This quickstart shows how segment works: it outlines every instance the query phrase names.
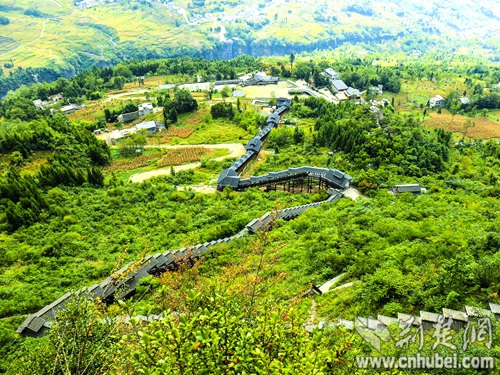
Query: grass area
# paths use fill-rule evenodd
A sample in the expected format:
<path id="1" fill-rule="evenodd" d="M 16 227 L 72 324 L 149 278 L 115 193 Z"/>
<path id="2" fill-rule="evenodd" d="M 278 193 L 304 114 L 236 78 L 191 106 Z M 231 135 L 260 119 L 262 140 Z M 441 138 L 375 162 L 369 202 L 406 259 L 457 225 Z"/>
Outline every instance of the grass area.
<path id="1" fill-rule="evenodd" d="M 222 120 L 214 120 L 207 124 L 203 124 L 196 128 L 196 130 L 192 135 L 185 139 L 173 137 L 171 144 L 213 144 L 239 142 L 245 143 L 254 136 L 243 129 L 228 121 Z"/>
<path id="2" fill-rule="evenodd" d="M 187 145 L 188 144 L 216 144 L 234 142 L 240 142 L 244 143 L 254 136 L 252 134 L 239 127 L 230 121 L 222 119 L 212 120 L 208 123 L 204 122 L 204 118 L 208 115 L 210 111 L 208 107 L 204 107 L 193 113 L 185 114 L 179 116 L 179 120 L 177 125 L 170 128 L 165 135 L 165 141 L 171 144 Z M 178 136 L 170 136 L 176 134 Z M 151 141 L 155 143 L 157 143 L 157 141 Z"/>
<path id="3" fill-rule="evenodd" d="M 152 77 L 148 77 L 144 79 L 144 84 L 139 84 L 137 81 L 135 82 L 126 83 L 124 87 L 126 89 L 136 88 L 155 87 L 166 83 L 166 79 L 165 76 L 154 76 Z"/>
<path id="4" fill-rule="evenodd" d="M 445 97 L 453 90 L 465 91 L 466 87 L 463 83 L 463 79 L 456 77 L 448 77 L 444 76 L 438 83 L 429 80 L 409 81 L 403 81 L 400 93 L 396 94 L 387 92 L 382 95 L 390 101 L 394 98 L 394 102 L 396 110 L 404 110 L 422 104 L 426 105 L 426 104 L 431 97 L 438 95 Z"/>

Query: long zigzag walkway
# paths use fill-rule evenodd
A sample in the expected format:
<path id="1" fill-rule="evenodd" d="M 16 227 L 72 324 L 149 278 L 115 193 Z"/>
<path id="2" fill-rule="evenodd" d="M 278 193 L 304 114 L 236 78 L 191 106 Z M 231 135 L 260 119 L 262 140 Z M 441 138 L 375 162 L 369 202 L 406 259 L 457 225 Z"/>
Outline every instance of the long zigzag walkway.
<path id="1" fill-rule="evenodd" d="M 183 248 L 156 254 L 145 258 L 139 264 L 133 263 L 128 264 L 100 283 L 84 288 L 80 292 L 87 292 L 94 298 L 99 298 L 108 304 L 116 300 L 126 298 L 134 294 L 136 287 L 141 279 L 150 275 L 158 275 L 164 272 L 177 269 L 181 263 L 193 263 L 209 252 L 211 247 L 230 242 L 247 234 L 254 234 L 261 230 L 266 230 L 271 228 L 274 221 L 278 219 L 289 220 L 294 219 L 311 207 L 317 207 L 323 204 L 338 201 L 342 196 L 342 191 L 330 189 L 328 199 L 322 201 L 265 213 L 264 215 L 249 222 L 243 230 L 233 236 L 195 245 L 187 248 Z M 24 336 L 41 336 L 51 326 L 51 321 L 55 319 L 57 312 L 65 308 L 67 300 L 72 296 L 69 291 L 58 299 L 27 318 L 16 331 Z"/>
<path id="2" fill-rule="evenodd" d="M 239 175 L 248 163 L 256 157 L 271 130 L 278 125 L 282 115 L 292 103 L 289 99 L 279 98 L 277 109 L 267 118 L 267 126 L 255 137 L 249 141 L 246 147 L 246 153 L 234 162 L 229 168 L 221 173 L 216 187 L 222 191 L 227 185 L 236 190 L 243 190 L 253 187 L 265 187 L 267 191 L 280 189 L 294 192 L 299 191 L 311 192 L 325 188 L 330 196 L 323 201 L 266 213 L 261 217 L 253 220 L 241 231 L 233 236 L 192 246 L 149 256 L 139 262 L 128 264 L 100 283 L 81 290 L 81 292 L 87 292 L 94 298 L 99 298 L 107 303 L 131 296 L 140 280 L 149 275 L 158 275 L 164 272 L 177 269 L 181 263 L 193 263 L 204 255 L 209 252 L 211 247 L 230 242 L 247 234 L 253 234 L 261 230 L 271 229 L 273 221 L 277 219 L 290 220 L 297 217 L 309 208 L 336 201 L 342 197 L 345 190 L 349 188 L 351 177 L 335 169 L 318 168 L 309 166 L 294 168 L 279 172 L 272 172 L 266 175 L 241 179 Z M 51 323 L 56 317 L 57 312 L 65 308 L 67 300 L 72 296 L 69 291 L 58 299 L 27 318 L 16 331 L 24 336 L 41 336 L 50 327 Z"/>

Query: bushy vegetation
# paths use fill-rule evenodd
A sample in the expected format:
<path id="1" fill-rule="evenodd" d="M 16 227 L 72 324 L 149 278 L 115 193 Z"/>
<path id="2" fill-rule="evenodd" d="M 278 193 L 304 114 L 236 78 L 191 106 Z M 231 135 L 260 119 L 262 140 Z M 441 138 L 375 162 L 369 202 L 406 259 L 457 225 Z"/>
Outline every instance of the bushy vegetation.
<path id="1" fill-rule="evenodd" d="M 110 163 L 110 148 L 94 137 L 88 124 L 70 122 L 62 115 L 35 110 L 31 101 L 41 92 L 80 96 L 109 89 L 112 78 L 122 77 L 124 81 L 141 74 L 184 71 L 193 74 L 201 67 L 225 70 L 257 63 L 252 57 L 225 63 L 185 58 L 153 62 L 132 61 L 116 67 L 86 71 L 74 78 L 11 93 L 1 104 L 0 144 L 4 173 L 0 179 L 0 320 L 0 369 L 16 373 L 221 373 L 355 373 L 354 356 L 374 351 L 358 338 L 340 329 L 305 333 L 304 322 L 383 314 L 393 316 L 400 312 L 418 314 L 419 309 L 439 312 L 442 307 L 460 309 L 464 304 L 486 306 L 487 302 L 499 302 L 500 273 L 498 260 L 500 213 L 500 145 L 495 141 L 453 141 L 451 132 L 425 129 L 419 115 L 398 114 L 394 105 L 332 104 L 316 98 L 296 99 L 281 126 L 271 131 L 267 145 L 276 152 L 268 152 L 245 173 L 259 174 L 306 165 L 335 168 L 351 174 L 354 186 L 364 195 L 355 202 L 346 199 L 308 211 L 296 220 L 277 223 L 272 232 L 242 239 L 219 248 L 197 266 L 143 281 L 135 299 L 106 307 L 79 298 L 65 310 L 46 338 L 14 343 L 13 327 L 22 321 L 22 314 L 32 313 L 67 292 L 101 280 L 127 262 L 150 254 L 231 236 L 266 211 L 324 199 L 324 191 L 306 196 L 256 190 L 202 194 L 180 186 L 200 182 L 199 174 L 215 176 L 232 162 L 203 161 L 201 170 L 180 172 L 140 184 L 123 184 L 108 168 L 106 180 L 100 168 Z M 265 117 L 252 109 L 225 103 L 201 106 L 187 90 L 175 90 L 173 97 L 162 92 L 157 97 L 172 124 L 171 113 L 179 113 L 179 126 L 169 128 L 167 135 L 183 142 L 231 141 L 243 142 L 265 124 Z M 377 78 L 361 82 L 359 88 L 380 81 L 383 76 L 394 83 L 431 72 L 420 66 L 401 66 L 394 70 L 353 63 L 353 68 L 338 69 L 353 82 L 359 82 L 354 73 L 377 74 Z M 342 273 L 352 285 L 319 297 L 305 298 L 312 282 L 319 284 Z M 399 183 L 420 183 L 428 192 L 416 197 L 407 193 L 393 197 L 387 190 Z M 475 82 L 497 76 L 498 69 L 486 67 L 470 76 Z M 148 324 L 123 317 L 163 313 L 163 320 Z M 50 155 L 45 163 L 27 172 L 24 168 L 42 151 Z M 202 150 L 178 157 L 186 161 L 199 158 Z M 324 62 L 310 62 L 317 72 L 327 66 Z M 293 75 L 303 72 L 299 62 L 294 62 Z M 193 111 L 196 124 L 190 124 L 185 114 Z M 136 160 L 142 165 L 150 160 L 147 154 Z M 137 150 L 136 143 L 122 147 Z M 492 97 L 481 90 L 475 95 Z M 160 165 L 170 165 L 164 157 Z"/>

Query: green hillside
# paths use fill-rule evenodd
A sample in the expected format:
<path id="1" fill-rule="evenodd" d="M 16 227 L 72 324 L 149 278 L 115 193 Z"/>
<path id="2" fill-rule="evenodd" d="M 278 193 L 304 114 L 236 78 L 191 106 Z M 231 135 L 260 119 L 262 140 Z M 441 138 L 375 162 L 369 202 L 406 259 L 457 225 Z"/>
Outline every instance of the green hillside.
<path id="1" fill-rule="evenodd" d="M 441 313 L 443 307 L 463 311 L 465 305 L 489 308 L 489 303 L 499 304 L 500 146 L 499 93 L 500 68 L 486 59 L 443 52 L 418 56 L 383 51 L 359 57 L 366 45 L 296 57 L 292 68 L 289 55 L 265 58 L 245 56 L 223 61 L 184 57 L 158 60 L 128 61 L 115 66 L 87 69 L 67 79 L 20 88 L 0 102 L 0 361 L 0 372 L 11 374 L 181 374 L 185 373 L 330 374 L 378 373 L 357 368 L 357 355 L 381 355 L 358 332 L 338 326 L 308 333 L 304 327 L 378 315 Z M 124 301 L 78 300 L 62 312 L 45 337 L 32 339 L 14 333 L 24 320 L 64 294 L 107 279 L 122 280 L 115 272 L 130 261 L 132 274 L 145 256 L 235 236 L 253 219 L 288 208 L 325 201 L 327 193 L 322 187 L 301 193 L 260 188 L 216 191 L 217 179 L 244 151 L 248 140 L 260 133 L 275 99 L 283 94 L 293 100 L 277 128 L 273 128 L 259 153 L 242 172 L 243 178 L 300 167 L 336 168 L 351 175 L 355 195 L 308 209 L 292 220 L 276 219 L 270 231 L 248 234 L 214 247 L 199 263 L 142 279 L 133 298 Z M 497 329 L 489 348 L 482 342 L 471 343 L 469 350 L 462 349 L 464 330 L 450 333 L 450 340 L 461 349 L 432 348 L 434 331 L 426 331 L 422 352 L 414 341 L 406 348 L 395 345 L 402 329 L 396 324 L 388 328 L 392 339 L 383 341 L 382 356 L 427 355 L 491 356 L 498 362 L 500 345 Z M 317 87 L 331 85 L 322 73 L 332 66 L 349 86 L 365 91 L 360 98 L 336 103 L 289 92 L 290 84 L 313 80 Z M 237 87 L 246 95 L 234 98 L 229 87 L 211 86 L 199 91 L 192 82 L 231 77 L 261 69 L 286 78 L 277 85 Z M 48 100 L 55 94 L 85 106 L 66 116 L 57 112 L 62 103 L 47 103 L 45 109 L 36 109 L 33 100 Z M 116 116 L 136 109 L 143 102 L 153 103 L 154 111 L 131 123 L 121 124 Z M 167 128 L 154 134 L 131 131 L 141 121 L 162 121 Z M 419 184 L 427 190 L 416 197 L 409 192 L 394 196 L 389 189 L 402 184 Z M 321 285 L 341 275 L 334 287 L 322 295 L 311 293 L 312 284 Z M 442 108 L 429 108 L 428 97 L 439 93 L 446 99 Z M 159 83 L 186 84 L 193 92 L 183 88 L 159 89 Z M 463 369 L 441 369 L 438 374 L 464 374 Z M 377 83 L 384 83 L 383 93 L 368 92 Z M 128 132 L 128 138 L 113 138 L 116 131 Z M 462 96 L 467 94 L 468 104 L 456 106 Z M 142 317 L 156 315 L 149 324 Z M 482 372 L 498 375 L 498 368 Z"/>
<path id="2" fill-rule="evenodd" d="M 4 83 L 1 94 L 22 84 L 54 79 L 97 64 L 103 66 L 123 60 L 135 58 L 144 59 L 188 55 L 203 56 L 207 58 L 230 58 L 240 54 L 273 55 L 338 47 L 344 43 L 365 43 L 372 45 L 381 42 L 389 42 L 393 51 L 411 52 L 415 50 L 422 52 L 445 47 L 463 54 L 475 53 L 498 59 L 498 11 L 494 1 L 468 2 L 459 0 L 447 5 L 437 1 L 422 3 L 415 1 L 342 1 L 336 2 L 304 0 L 268 1 L 261 2 L 208 0 L 204 1 L 175 1 L 168 3 L 149 0 L 86 1 L 54 0 L 8 0 L 0 4 L 0 63 L 3 76 L 16 72 L 13 79 Z M 233 40 L 230 48 L 226 43 L 227 38 Z M 23 73 L 18 68 L 30 69 Z"/>

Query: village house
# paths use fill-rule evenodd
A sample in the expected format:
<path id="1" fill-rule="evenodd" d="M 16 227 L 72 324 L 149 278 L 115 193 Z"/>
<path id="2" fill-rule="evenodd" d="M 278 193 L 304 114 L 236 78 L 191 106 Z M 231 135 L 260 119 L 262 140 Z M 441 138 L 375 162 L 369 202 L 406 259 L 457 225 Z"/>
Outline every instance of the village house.
<path id="1" fill-rule="evenodd" d="M 340 74 L 331 68 L 328 68 L 324 70 L 325 75 L 331 80 L 339 80 L 340 78 Z"/>
<path id="2" fill-rule="evenodd" d="M 437 95 L 432 98 L 429 99 L 429 107 L 432 108 L 436 108 L 443 107 L 445 103 L 445 99 L 441 96 L 439 95 Z"/>
<path id="3" fill-rule="evenodd" d="M 62 93 L 60 93 L 50 96 L 49 97 L 49 101 L 53 103 L 54 104 L 59 102 L 59 101 L 64 99 Z"/>
<path id="4" fill-rule="evenodd" d="M 79 109 L 83 108 L 85 106 L 78 104 L 71 103 L 69 104 L 64 106 L 60 109 L 63 114 L 70 114 L 74 112 Z"/>
<path id="5" fill-rule="evenodd" d="M 120 114 L 117 118 L 117 120 L 123 124 L 126 123 L 133 121 L 139 118 L 140 117 L 139 112 L 140 111 L 135 111 L 133 112 Z"/>
<path id="6" fill-rule="evenodd" d="M 150 103 L 142 103 L 138 105 L 138 110 L 140 118 L 141 117 L 145 116 L 148 114 L 153 113 L 153 105 Z"/>
<path id="7" fill-rule="evenodd" d="M 356 99 L 360 98 L 360 91 L 351 87 L 348 87 L 348 88 L 345 92 L 348 98 L 351 99 Z"/>
<path id="8" fill-rule="evenodd" d="M 117 118 L 118 121 L 122 123 L 127 123 L 135 120 L 141 117 L 143 117 L 151 113 L 153 113 L 153 105 L 150 103 L 142 103 L 138 105 L 138 111 L 120 114 Z"/>
<path id="9" fill-rule="evenodd" d="M 165 128 L 164 123 L 160 122 L 150 121 L 146 121 L 148 122 L 143 122 L 134 126 L 139 131 L 143 130 L 144 129 L 148 131 L 148 134 L 154 134 L 159 131 Z"/>
<path id="10" fill-rule="evenodd" d="M 348 87 L 342 80 L 338 79 L 334 79 L 336 80 L 332 80 L 332 88 L 335 93 L 341 93 L 348 90 Z"/>
<path id="11" fill-rule="evenodd" d="M 370 86 L 368 90 L 369 94 L 374 95 L 382 95 L 383 93 L 383 85 L 380 84 L 376 86 Z"/>
<path id="12" fill-rule="evenodd" d="M 33 103 L 37 109 L 43 109 L 45 105 L 48 105 L 48 102 L 44 101 L 41 100 L 41 99 L 37 99 L 33 101 Z"/>
<path id="13" fill-rule="evenodd" d="M 279 78 L 277 77 L 269 76 L 264 72 L 259 72 L 255 74 L 253 84 L 261 85 L 272 84 L 277 84 L 279 80 Z"/>

